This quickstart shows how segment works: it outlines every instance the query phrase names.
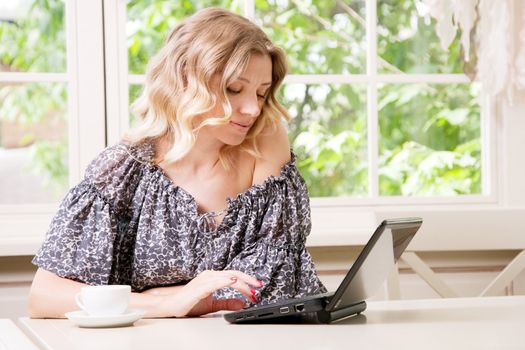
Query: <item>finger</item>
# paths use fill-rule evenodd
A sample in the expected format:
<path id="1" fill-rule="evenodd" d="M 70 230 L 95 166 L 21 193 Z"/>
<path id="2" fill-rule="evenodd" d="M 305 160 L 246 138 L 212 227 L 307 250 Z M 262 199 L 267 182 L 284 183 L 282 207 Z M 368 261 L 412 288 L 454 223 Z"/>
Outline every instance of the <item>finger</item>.
<path id="1" fill-rule="evenodd" d="M 231 285 L 231 287 L 238 291 L 248 300 L 255 303 L 257 302 L 257 291 L 253 288 L 252 288 L 247 284 L 240 280 L 237 281 L 237 282 Z"/>
<path id="2" fill-rule="evenodd" d="M 226 287 L 231 287 L 239 282 L 238 278 L 230 274 L 226 274 L 215 272 L 209 272 L 203 273 L 197 277 L 185 286 L 186 292 L 190 292 L 194 298 L 199 299 L 203 299 L 207 297 L 217 290 Z"/>
<path id="3" fill-rule="evenodd" d="M 216 271 L 208 270 L 202 272 L 194 279 L 187 284 L 185 288 L 187 292 L 191 292 L 192 303 L 207 297 L 217 290 L 226 287 L 232 287 L 241 293 L 248 300 L 252 302 L 257 302 L 257 291 L 248 284 L 253 283 L 260 285 L 258 280 L 242 272 L 234 270 L 230 270 Z"/>
<path id="4" fill-rule="evenodd" d="M 223 273 L 230 274 L 236 277 L 240 280 L 249 285 L 253 287 L 258 288 L 262 287 L 262 282 L 256 278 L 240 271 L 234 270 L 224 270 Z"/>
<path id="5" fill-rule="evenodd" d="M 240 292 L 247 300 L 251 300 L 253 302 L 257 302 L 256 297 L 256 291 L 243 281 L 239 279 L 235 276 L 231 276 L 229 280 L 233 282 L 227 287 L 230 287 Z"/>
<path id="6" fill-rule="evenodd" d="M 238 271 L 232 270 L 234 271 L 224 271 L 228 273 L 233 272 L 238 279 L 238 282 L 231 286 L 237 290 L 245 296 L 247 300 L 257 304 L 258 298 L 258 292 L 252 287 L 258 288 L 262 287 L 262 282 L 255 278 L 245 273 Z"/>

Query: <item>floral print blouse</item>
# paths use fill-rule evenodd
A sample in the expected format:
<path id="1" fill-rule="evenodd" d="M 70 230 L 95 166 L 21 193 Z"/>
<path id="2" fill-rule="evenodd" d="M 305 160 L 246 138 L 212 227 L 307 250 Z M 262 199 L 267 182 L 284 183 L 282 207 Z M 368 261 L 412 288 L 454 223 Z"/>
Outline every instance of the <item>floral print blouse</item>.
<path id="1" fill-rule="evenodd" d="M 261 184 L 254 185 L 235 197 L 227 200 L 228 206 L 219 225 L 209 225 L 215 213 L 199 213 L 197 203 L 190 193 L 175 185 L 154 162 L 154 147 L 152 142 L 145 142 L 139 145 L 121 143 L 106 149 L 90 164 L 82 181 L 67 194 L 54 218 L 41 248 L 33 260 L 34 264 L 59 276 L 92 285 L 109 284 L 129 284 L 137 293 L 153 287 L 185 284 L 204 270 L 239 270 L 257 278 L 264 283 L 255 296 L 261 305 L 283 298 L 298 297 L 327 291 L 316 275 L 311 257 L 304 245 L 311 228 L 309 199 L 306 186 L 295 164 L 295 154 L 282 168 L 279 176 L 270 176 Z M 215 292 L 215 298 L 241 297 L 240 293 L 230 288 L 224 288 Z"/>

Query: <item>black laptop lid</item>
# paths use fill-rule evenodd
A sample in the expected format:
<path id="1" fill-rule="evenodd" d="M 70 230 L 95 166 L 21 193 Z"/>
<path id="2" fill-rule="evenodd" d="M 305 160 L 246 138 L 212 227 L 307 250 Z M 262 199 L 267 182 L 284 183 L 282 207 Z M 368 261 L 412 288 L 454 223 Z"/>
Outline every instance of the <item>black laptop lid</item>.
<path id="1" fill-rule="evenodd" d="M 374 295 L 387 278 L 393 268 L 395 263 L 409 244 L 415 234 L 418 230 L 422 223 L 422 218 L 404 218 L 402 219 L 394 219 L 384 220 L 379 226 L 361 252 L 325 309 L 327 311 L 332 311 L 346 307 L 362 301 Z"/>

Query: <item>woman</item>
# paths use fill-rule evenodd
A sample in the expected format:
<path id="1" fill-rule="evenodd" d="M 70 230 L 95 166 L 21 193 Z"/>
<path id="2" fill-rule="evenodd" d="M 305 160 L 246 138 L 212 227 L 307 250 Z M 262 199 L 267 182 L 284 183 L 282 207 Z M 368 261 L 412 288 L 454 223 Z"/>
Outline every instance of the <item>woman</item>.
<path id="1" fill-rule="evenodd" d="M 130 307 L 145 309 L 147 317 L 196 316 L 219 310 L 237 310 L 248 304 L 267 303 L 286 297 L 300 296 L 326 291 L 315 272 L 304 242 L 311 226 L 309 202 L 305 184 L 298 172 L 289 145 L 283 121 L 288 119 L 286 112 L 276 99 L 276 93 L 286 73 L 285 59 L 281 49 L 273 45 L 261 30 L 245 18 L 217 8 L 207 8 L 186 19 L 172 31 L 163 47 L 147 67 L 145 90 L 134 106 L 142 122 L 121 143 L 105 150 L 90 164 L 82 182 L 72 189 L 64 200 L 50 227 L 43 245 L 33 261 L 38 266 L 29 297 L 28 310 L 31 317 L 64 317 L 64 313 L 78 308 L 74 303 L 74 296 L 83 285 L 114 284 L 130 284 L 133 290 Z"/>

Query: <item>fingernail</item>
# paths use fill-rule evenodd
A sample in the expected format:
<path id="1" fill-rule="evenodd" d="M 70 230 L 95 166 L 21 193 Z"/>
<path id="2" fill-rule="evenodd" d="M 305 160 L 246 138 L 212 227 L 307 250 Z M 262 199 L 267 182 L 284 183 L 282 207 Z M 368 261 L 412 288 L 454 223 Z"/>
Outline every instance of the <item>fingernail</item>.
<path id="1" fill-rule="evenodd" d="M 255 304 L 257 302 L 257 298 L 253 295 L 252 295 L 251 299 Z"/>
<path id="2" fill-rule="evenodd" d="M 255 296 L 256 292 L 253 288 L 250 288 L 250 293 L 251 291 L 252 296 Z"/>
<path id="3" fill-rule="evenodd" d="M 263 286 L 263 282 L 262 281 L 258 281 L 259 287 L 259 288 Z"/>

